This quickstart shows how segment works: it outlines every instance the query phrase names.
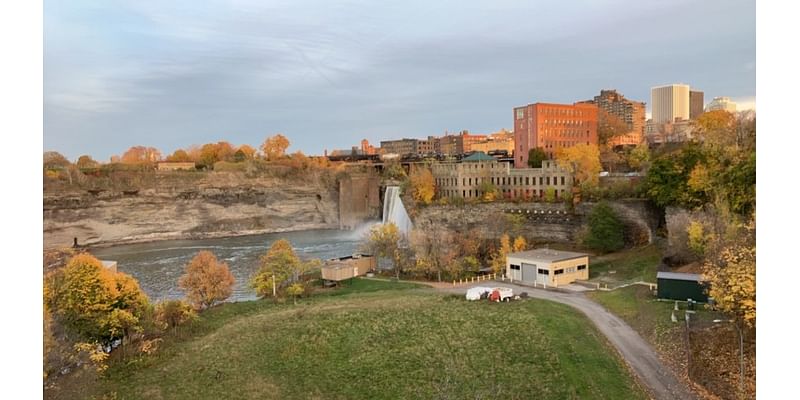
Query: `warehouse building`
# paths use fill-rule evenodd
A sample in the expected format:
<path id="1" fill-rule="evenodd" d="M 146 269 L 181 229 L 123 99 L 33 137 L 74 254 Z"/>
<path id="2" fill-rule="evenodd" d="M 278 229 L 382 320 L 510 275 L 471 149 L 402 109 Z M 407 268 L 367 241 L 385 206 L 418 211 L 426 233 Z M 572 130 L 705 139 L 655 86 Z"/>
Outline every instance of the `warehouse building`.
<path id="1" fill-rule="evenodd" d="M 332 259 L 327 261 L 321 268 L 321 276 L 323 280 L 334 281 L 340 281 L 364 275 L 368 272 L 376 269 L 376 258 L 370 255 L 355 254 L 355 255 Z"/>
<path id="2" fill-rule="evenodd" d="M 556 287 L 569 284 L 577 280 L 587 280 L 589 276 L 589 258 L 588 254 L 573 252 L 548 249 L 536 249 L 508 254 L 506 258 L 506 275 L 513 281 L 534 285 L 552 286 Z"/>
<path id="3" fill-rule="evenodd" d="M 706 303 L 709 299 L 705 291 L 705 287 L 702 281 L 702 276 L 698 274 L 667 272 L 657 272 L 657 297 L 661 299 L 666 299 L 686 301 L 688 299 L 698 302 Z"/>

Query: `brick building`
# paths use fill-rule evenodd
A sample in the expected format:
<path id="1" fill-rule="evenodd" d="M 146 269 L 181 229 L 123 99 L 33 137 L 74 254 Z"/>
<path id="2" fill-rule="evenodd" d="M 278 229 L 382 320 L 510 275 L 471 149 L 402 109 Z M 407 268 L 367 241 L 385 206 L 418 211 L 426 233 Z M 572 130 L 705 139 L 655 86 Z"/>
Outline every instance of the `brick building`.
<path id="1" fill-rule="evenodd" d="M 644 102 L 633 101 L 626 98 L 615 90 L 601 90 L 600 95 L 594 97 L 593 100 L 588 100 L 580 103 L 597 105 L 598 110 L 602 110 L 615 117 L 627 124 L 629 130 L 627 133 L 615 137 L 607 143 L 611 146 L 637 145 L 643 141 L 646 127 L 645 123 L 646 119 L 646 106 Z"/>
<path id="2" fill-rule="evenodd" d="M 511 168 L 510 163 L 500 162 L 482 153 L 477 153 L 459 162 L 441 163 L 433 164 L 432 171 L 439 197 L 473 199 L 480 198 L 484 193 L 484 183 L 490 183 L 499 189 L 503 197 L 508 199 L 521 198 L 542 198 L 548 188 L 553 188 L 557 198 L 562 198 L 567 192 L 571 190 L 574 178 L 570 173 L 557 166 L 555 161 L 543 161 L 542 168 Z"/>
<path id="3" fill-rule="evenodd" d="M 558 148 L 569 147 L 582 143 L 589 144 L 597 144 L 598 107 L 592 104 L 578 103 L 571 105 L 566 104 L 536 103 L 514 108 L 514 133 L 515 149 L 514 164 L 515 168 L 527 168 L 528 153 L 531 148 L 541 147 L 552 160 Z"/>
<path id="4" fill-rule="evenodd" d="M 690 106 L 689 107 L 690 119 L 693 120 L 697 119 L 704 111 L 704 92 L 695 90 L 690 90 L 689 99 Z"/>

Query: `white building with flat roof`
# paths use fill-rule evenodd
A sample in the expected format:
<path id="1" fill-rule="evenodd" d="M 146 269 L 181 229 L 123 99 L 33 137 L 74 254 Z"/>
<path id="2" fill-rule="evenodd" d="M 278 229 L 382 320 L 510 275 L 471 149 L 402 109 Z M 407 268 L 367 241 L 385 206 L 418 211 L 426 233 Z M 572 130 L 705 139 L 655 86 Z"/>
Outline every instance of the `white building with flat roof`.
<path id="1" fill-rule="evenodd" d="M 652 119 L 654 123 L 659 124 L 675 122 L 676 119 L 685 120 L 690 120 L 690 86 L 686 84 L 671 84 L 669 85 L 659 86 L 651 88 Z"/>
<path id="2" fill-rule="evenodd" d="M 718 110 L 722 110 L 734 113 L 737 111 L 737 104 L 728 97 L 716 97 L 706 106 L 705 110 L 706 112 Z"/>
<path id="3" fill-rule="evenodd" d="M 557 287 L 561 285 L 566 285 L 578 280 L 588 280 L 589 276 L 589 254 L 541 248 L 532 250 L 506 254 L 506 276 L 510 278 L 512 282 L 517 281 L 527 284 Z"/>

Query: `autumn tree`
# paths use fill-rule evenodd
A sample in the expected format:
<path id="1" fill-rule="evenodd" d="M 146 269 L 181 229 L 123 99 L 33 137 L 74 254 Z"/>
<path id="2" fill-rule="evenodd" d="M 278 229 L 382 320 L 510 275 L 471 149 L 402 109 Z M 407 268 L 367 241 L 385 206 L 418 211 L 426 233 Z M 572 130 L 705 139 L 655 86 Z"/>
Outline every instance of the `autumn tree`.
<path id="1" fill-rule="evenodd" d="M 452 269 L 452 264 L 458 256 L 457 248 L 455 243 L 453 235 L 449 230 L 439 227 L 432 227 L 424 229 L 414 229 L 411 234 L 410 241 L 411 246 L 416 256 L 416 269 L 427 274 L 434 274 L 439 282 L 442 280 L 442 273 Z"/>
<path id="2" fill-rule="evenodd" d="M 539 147 L 529 149 L 528 156 L 528 166 L 531 168 L 542 168 L 542 161 L 547 160 L 547 155 L 543 149 Z"/>
<path id="3" fill-rule="evenodd" d="M 598 137 L 598 141 L 601 146 L 605 146 L 612 142 L 614 138 L 627 134 L 631 129 L 625 121 L 614 115 L 609 113 L 603 109 L 599 109 L 598 116 L 598 124 L 597 129 Z"/>
<path id="4" fill-rule="evenodd" d="M 479 188 L 481 195 L 481 200 L 489 202 L 494 201 L 499 198 L 500 198 L 501 194 L 500 189 L 489 180 L 483 180 L 480 185 Z"/>
<path id="5" fill-rule="evenodd" d="M 403 253 L 401 247 L 401 235 L 398 227 L 393 223 L 390 222 L 385 224 L 380 224 L 373 227 L 368 234 L 366 246 L 372 253 L 379 257 L 392 259 L 397 279 L 399 279 L 403 260 Z"/>
<path id="6" fill-rule="evenodd" d="M 271 161 L 279 158 L 283 157 L 290 144 L 289 140 L 280 133 L 273 136 L 267 138 L 262 144 L 260 148 L 266 159 Z"/>
<path id="7" fill-rule="evenodd" d="M 201 251 L 185 266 L 185 274 L 180 277 L 178 282 L 180 287 L 184 290 L 190 303 L 198 310 L 202 310 L 226 299 L 231 295 L 235 280 L 226 263 L 219 262 L 214 254 L 209 251 Z"/>
<path id="8" fill-rule="evenodd" d="M 304 293 L 305 289 L 302 283 L 297 282 L 290 285 L 287 289 L 287 294 L 292 297 L 294 305 L 295 304 L 297 304 L 297 297 L 298 297 Z"/>
<path id="9" fill-rule="evenodd" d="M 648 147 L 647 142 L 644 141 L 629 151 L 626 156 L 626 161 L 629 167 L 634 170 L 645 170 L 648 168 L 650 160 L 650 151 Z"/>
<path id="10" fill-rule="evenodd" d="M 250 146 L 246 144 L 242 144 L 237 150 L 237 152 L 241 152 L 244 155 L 245 159 L 254 159 L 256 154 L 257 150 L 251 146 Z"/>
<path id="11" fill-rule="evenodd" d="M 524 237 L 520 236 L 517 236 L 514 241 L 513 244 L 513 252 L 519 252 L 524 251 L 526 250 L 528 245 L 527 242 Z"/>
<path id="12" fill-rule="evenodd" d="M 749 326 L 755 326 L 756 314 L 756 251 L 755 246 L 733 245 L 723 250 L 719 260 L 706 262 L 702 273 L 709 284 L 709 295 L 713 297 L 719 309 L 725 312 L 732 314 Z"/>
<path id="13" fill-rule="evenodd" d="M 598 146 L 591 144 L 579 144 L 571 147 L 563 147 L 559 149 L 556 154 L 556 159 L 559 166 L 568 171 L 574 175 L 578 184 L 593 187 L 598 185 L 601 168 L 599 150 Z"/>
<path id="14" fill-rule="evenodd" d="M 153 147 L 137 146 L 133 146 L 126 151 L 122 156 L 121 163 L 132 164 L 154 162 L 161 160 L 161 152 L 157 149 Z"/>
<path id="15" fill-rule="evenodd" d="M 217 162 L 231 160 L 235 152 L 233 146 L 229 143 L 225 141 L 221 141 L 216 143 L 209 143 L 204 145 L 200 148 L 199 159 L 199 163 L 208 167 L 212 167 Z"/>
<path id="16" fill-rule="evenodd" d="M 90 168 L 98 166 L 99 163 L 91 158 L 89 155 L 81 155 L 76 162 L 76 166 L 79 168 Z"/>
<path id="17" fill-rule="evenodd" d="M 502 234 L 500 241 L 500 246 L 492 256 L 490 260 L 490 264 L 494 273 L 501 273 L 505 271 L 506 265 L 506 255 L 512 252 L 513 250 L 511 239 L 508 234 Z"/>
<path id="18" fill-rule="evenodd" d="M 694 134 L 707 145 L 715 147 L 735 146 L 737 141 L 736 128 L 736 118 L 734 114 L 724 110 L 715 110 L 701 114 L 694 123 Z"/>
<path id="19" fill-rule="evenodd" d="M 310 269 L 320 264 L 319 260 L 302 261 L 296 254 L 290 242 L 284 239 L 280 239 L 273 243 L 268 251 L 260 258 L 258 271 L 254 274 L 250 281 L 250 285 L 256 292 L 258 296 L 264 298 L 275 294 L 282 295 L 288 286 L 299 281 L 301 276 Z"/>
<path id="20" fill-rule="evenodd" d="M 412 198 L 418 202 L 426 205 L 431 203 L 435 194 L 435 181 L 432 173 L 430 169 L 426 167 L 418 167 L 413 169 L 409 177 Z"/>
<path id="21" fill-rule="evenodd" d="M 171 162 L 189 162 L 194 161 L 186 151 L 182 149 L 178 149 L 174 151 L 172 155 L 167 156 L 166 161 Z"/>
<path id="22" fill-rule="evenodd" d="M 169 300 L 160 302 L 155 306 L 154 315 L 154 319 L 161 329 L 167 329 L 174 330 L 178 327 L 196 319 L 197 315 L 192 306 L 188 303 L 182 300 Z"/>
<path id="23" fill-rule="evenodd" d="M 65 168 L 71 165 L 70 161 L 60 153 L 53 151 L 47 151 L 43 153 L 43 166 L 45 169 L 50 168 L 58 169 Z"/>
<path id="24" fill-rule="evenodd" d="M 45 279 L 44 292 L 45 306 L 59 322 L 69 329 L 86 339 L 105 344 L 110 343 L 114 340 L 127 337 L 140 326 L 139 322 L 149 303 L 147 296 L 142 292 L 136 280 L 129 275 L 108 269 L 96 258 L 89 254 L 84 253 L 72 257 L 64 268 L 48 274 Z"/>
<path id="25" fill-rule="evenodd" d="M 589 231 L 587 236 L 584 241 L 587 246 L 592 249 L 603 252 L 609 252 L 621 249 L 624 245 L 624 226 L 615 212 L 606 202 L 600 202 L 594 207 L 589 216 Z"/>

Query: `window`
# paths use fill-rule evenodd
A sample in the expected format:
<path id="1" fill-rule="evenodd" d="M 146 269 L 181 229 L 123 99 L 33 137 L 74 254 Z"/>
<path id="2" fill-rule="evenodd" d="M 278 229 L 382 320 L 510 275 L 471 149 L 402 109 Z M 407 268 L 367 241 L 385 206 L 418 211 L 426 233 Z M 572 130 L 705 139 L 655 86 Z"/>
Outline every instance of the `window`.
<path id="1" fill-rule="evenodd" d="M 539 177 L 539 184 L 540 186 L 543 185 L 543 179 L 544 179 L 543 177 Z"/>
<path id="2" fill-rule="evenodd" d="M 517 109 L 516 112 L 516 116 L 518 120 L 524 118 L 524 109 Z"/>
<path id="3" fill-rule="evenodd" d="M 566 269 L 567 274 L 568 273 L 572 273 L 576 272 L 576 267 L 570 267 Z"/>
<path id="4" fill-rule="evenodd" d="M 561 179 L 561 184 L 562 186 L 565 185 L 565 177 L 562 176 Z"/>
<path id="5" fill-rule="evenodd" d="M 549 275 L 549 270 L 545 269 L 538 269 L 538 274 L 545 275 Z"/>
<path id="6" fill-rule="evenodd" d="M 559 269 L 554 271 L 554 275 L 558 275 L 563 274 L 564 270 L 563 269 Z"/>
<path id="7" fill-rule="evenodd" d="M 522 268 L 518 265 L 511 264 L 510 267 L 511 270 L 519 270 Z"/>
<path id="8" fill-rule="evenodd" d="M 550 185 L 550 177 L 548 177 L 550 176 L 546 177 L 546 184 L 549 185 Z"/>
<path id="9" fill-rule="evenodd" d="M 578 271 L 583 270 L 587 269 L 586 268 L 586 265 L 578 265 L 577 268 Z"/>

